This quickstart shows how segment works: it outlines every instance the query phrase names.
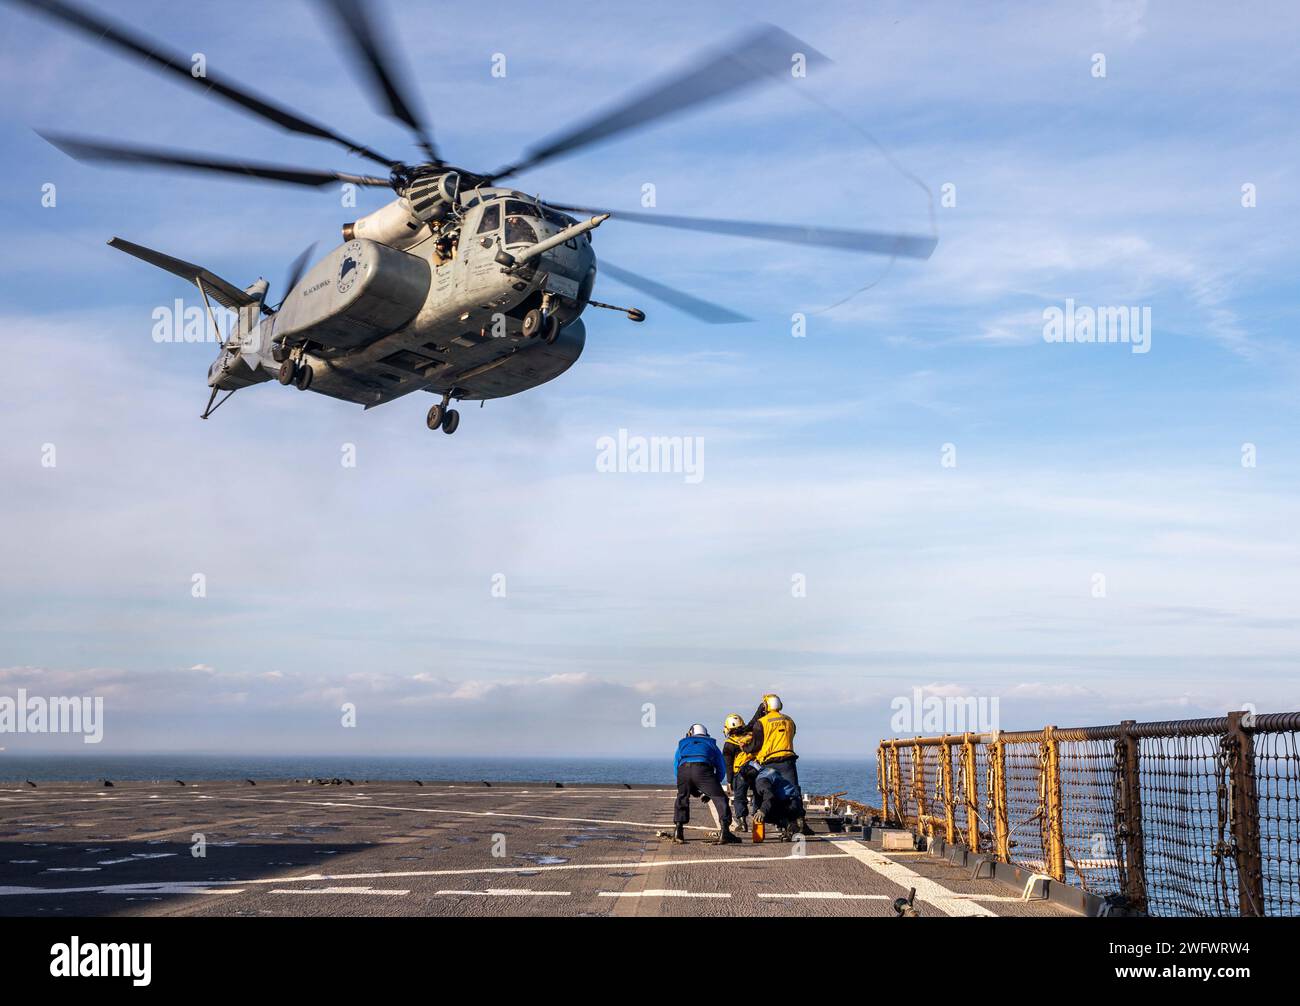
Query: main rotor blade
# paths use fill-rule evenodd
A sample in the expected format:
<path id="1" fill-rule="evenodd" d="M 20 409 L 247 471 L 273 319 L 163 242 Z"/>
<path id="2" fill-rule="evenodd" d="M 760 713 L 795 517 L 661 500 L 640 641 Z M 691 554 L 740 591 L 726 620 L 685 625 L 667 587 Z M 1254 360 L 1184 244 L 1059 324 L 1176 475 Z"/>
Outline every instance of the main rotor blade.
<path id="1" fill-rule="evenodd" d="M 429 128 L 415 110 L 415 105 L 408 99 L 411 92 L 409 84 L 397 70 L 392 54 L 392 47 L 383 45 L 375 31 L 362 4 L 356 0 L 322 0 L 323 4 L 333 12 L 338 31 L 351 42 L 355 62 L 382 96 L 392 116 L 407 125 L 414 133 L 430 161 L 439 165 L 443 164 L 437 153 Z"/>
<path id="2" fill-rule="evenodd" d="M 754 319 L 619 267 L 602 258 L 599 263 L 598 269 L 611 278 L 640 291 L 704 322 L 714 324 L 725 324 L 754 321 Z"/>
<path id="3" fill-rule="evenodd" d="M 842 250 L 854 253 L 887 255 L 927 260 L 937 245 L 937 238 L 921 235 L 836 228 L 676 216 L 653 213 L 593 209 L 555 204 L 548 201 L 546 205 L 558 210 L 588 214 L 610 213 L 612 219 L 678 229 Z"/>
<path id="4" fill-rule="evenodd" d="M 194 77 L 190 58 L 165 51 L 161 43 L 60 0 L 11 0 L 83 32 L 97 42 L 103 41 L 149 64 L 163 69 L 209 93 L 219 96 L 287 130 L 333 141 L 356 153 L 389 167 L 399 163 L 322 125 L 311 121 L 284 107 L 227 82 L 209 72 Z"/>
<path id="5" fill-rule="evenodd" d="M 767 80 L 774 80 L 789 74 L 793 55 L 802 52 L 809 66 L 829 62 L 828 58 L 805 43 L 776 26 L 766 25 L 735 43 L 716 51 L 697 67 L 663 80 L 594 119 L 527 150 L 522 159 L 495 172 L 490 178 L 494 181 L 626 131 L 682 112 Z"/>
<path id="6" fill-rule="evenodd" d="M 306 169 L 232 160 L 161 149 L 109 143 L 54 133 L 39 133 L 45 140 L 75 159 L 82 161 L 136 164 L 168 169 L 191 170 L 244 176 L 251 178 L 318 187 L 334 182 L 347 182 L 364 186 L 391 186 L 389 179 L 324 170 Z"/>

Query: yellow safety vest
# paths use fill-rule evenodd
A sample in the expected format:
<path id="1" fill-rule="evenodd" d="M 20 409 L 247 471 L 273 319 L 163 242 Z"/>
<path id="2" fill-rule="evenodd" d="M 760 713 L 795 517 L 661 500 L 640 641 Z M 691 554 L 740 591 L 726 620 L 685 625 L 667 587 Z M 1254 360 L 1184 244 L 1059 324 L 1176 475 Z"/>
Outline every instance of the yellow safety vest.
<path id="1" fill-rule="evenodd" d="M 726 741 L 736 746 L 738 750 L 733 758 L 732 765 L 733 775 L 738 774 L 743 766 L 756 756 L 744 751 L 741 746 L 750 742 L 753 734 L 734 734 L 726 737 Z"/>
<path id="2" fill-rule="evenodd" d="M 793 740 L 795 732 L 795 724 L 793 720 L 779 711 L 766 713 L 759 721 L 763 727 L 763 743 L 756 756 L 759 763 L 762 764 L 794 756 Z"/>

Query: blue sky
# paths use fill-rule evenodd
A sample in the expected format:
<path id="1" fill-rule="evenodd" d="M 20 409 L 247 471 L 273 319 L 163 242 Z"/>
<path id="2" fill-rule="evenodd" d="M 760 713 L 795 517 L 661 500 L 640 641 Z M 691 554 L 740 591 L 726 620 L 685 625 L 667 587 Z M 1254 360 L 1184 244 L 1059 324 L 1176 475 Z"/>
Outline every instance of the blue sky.
<path id="1" fill-rule="evenodd" d="M 547 165 L 517 183 L 548 198 L 635 209 L 647 181 L 662 212 L 915 231 L 940 236 L 931 261 L 895 262 L 607 222 L 596 235 L 597 256 L 753 315 L 754 325 L 706 327 L 606 280 L 596 296 L 647 309 L 644 326 L 590 310 L 584 358 L 552 385 L 465 410 L 455 438 L 426 432 L 424 394 L 371 411 L 268 384 L 242 393 L 201 424 L 210 346 L 155 344 L 150 314 L 193 289 L 103 245 L 114 234 L 199 262 L 241 285 L 265 275 L 273 298 L 296 252 L 384 200 L 379 191 L 347 210 L 333 192 L 80 166 L 41 141 L 33 126 L 340 170 L 369 170 L 327 144 L 281 133 L 26 14 L 2 11 L 0 157 L 4 172 L 0 299 L 8 364 L 1 375 L 0 691 L 105 695 L 107 748 L 470 753 L 652 754 L 667 750 L 689 722 L 749 711 L 765 689 L 782 691 L 806 752 L 862 755 L 887 732 L 890 700 L 922 687 L 934 694 L 998 696 L 1005 728 L 1218 714 L 1239 706 L 1297 709 L 1297 321 L 1299 16 L 1291 4 L 1103 3 L 1049 5 L 497 4 L 490 9 L 416 3 L 386 5 L 444 152 L 482 170 L 762 20 L 778 23 L 834 60 L 809 75 Z M 373 110 L 309 2 L 121 5 L 114 12 L 222 72 L 384 150 L 415 156 L 403 131 Z M 1044 342 L 1043 310 L 1066 302 L 1151 308 L 1151 350 Z M 704 478 L 597 472 L 595 441 L 617 433 L 704 438 Z M 341 703 L 357 704 L 357 728 L 339 727 Z M 791 337 L 792 314 L 808 316 L 807 337 Z M 192 574 L 205 574 L 207 597 L 191 597 Z M 44 184 L 57 185 L 57 207 L 41 207 Z M 656 705 L 658 727 L 642 727 L 643 704 Z M 340 465 L 342 445 L 356 445 L 356 468 Z"/>

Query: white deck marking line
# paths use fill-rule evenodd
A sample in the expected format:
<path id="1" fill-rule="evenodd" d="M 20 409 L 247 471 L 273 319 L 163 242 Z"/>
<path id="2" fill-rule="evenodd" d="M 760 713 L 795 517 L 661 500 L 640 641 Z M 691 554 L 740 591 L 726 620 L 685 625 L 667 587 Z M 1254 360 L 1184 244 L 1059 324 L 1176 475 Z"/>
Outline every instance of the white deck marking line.
<path id="1" fill-rule="evenodd" d="M 996 917 L 996 913 L 972 901 L 957 898 L 953 892 L 934 881 L 917 873 L 901 863 L 891 860 L 858 840 L 835 841 L 835 847 L 841 849 L 878 874 L 898 885 L 905 891 L 910 888 L 915 888 L 917 898 L 926 902 L 950 916 L 971 916 Z"/>
<path id="2" fill-rule="evenodd" d="M 865 894 L 854 894 L 838 892 L 811 892 L 802 891 L 789 893 L 760 893 L 756 896 L 761 899 L 790 899 L 813 900 L 892 900 L 891 895 Z"/>
<path id="3" fill-rule="evenodd" d="M 101 891 L 102 894 L 146 894 L 217 895 L 240 894 L 245 893 L 245 888 L 217 887 L 211 886 L 212 881 L 192 885 L 184 882 L 149 885 L 136 885 L 137 889 L 120 891 L 108 890 Z"/>
<path id="4" fill-rule="evenodd" d="M 281 882 L 277 880 L 221 881 L 189 881 L 171 881 L 147 882 L 129 884 L 114 884 L 72 888 L 0 887 L 0 896 L 95 893 L 128 895 L 145 894 L 235 894 L 244 893 L 244 888 L 229 886 L 236 884 Z"/>
<path id="5" fill-rule="evenodd" d="M 570 789 L 551 789 L 547 788 L 514 790 L 497 789 L 469 790 L 431 790 L 426 786 L 415 792 L 404 791 L 378 795 L 406 796 L 445 795 L 452 793 L 459 795 L 480 793 L 485 796 L 502 795 L 517 796 L 521 795 L 566 797 L 577 798 L 590 796 L 619 797 L 626 799 L 659 799 L 666 795 L 675 795 L 676 790 L 608 790 L 594 791 Z"/>
<path id="6" fill-rule="evenodd" d="M 594 793 L 587 790 L 565 789 L 467 789 L 435 789 L 429 785 L 414 792 L 404 789 L 400 792 L 347 794 L 350 801 L 366 801 L 375 797 L 393 797 L 404 799 L 415 797 L 445 797 L 449 795 L 483 795 L 487 797 L 515 797 L 544 794 L 548 797 L 631 799 L 659 799 L 677 792 L 673 789 L 651 790 L 602 790 Z M 0 802 L 37 807 L 46 807 L 69 803 L 85 803 L 98 807 L 105 798 L 128 802 L 135 796 L 156 801 L 158 806 L 194 806 L 195 799 L 243 799 L 234 794 L 193 792 L 183 794 L 169 788 L 164 794 L 125 793 L 117 794 L 60 794 L 48 792 L 41 793 L 19 792 L 19 797 L 0 797 Z M 349 806 L 371 806 L 351 802 Z M 270 803 L 269 797 L 258 802 Z"/>
<path id="7" fill-rule="evenodd" d="M 570 789 L 468 789 L 460 788 L 442 789 L 426 786 L 421 788 L 365 793 L 344 793 L 352 800 L 370 800 L 376 797 L 438 797 L 450 795 L 481 795 L 487 797 L 518 796 L 549 796 L 574 798 L 591 797 L 615 797 L 632 800 L 656 800 L 675 794 L 675 789 L 649 790 L 605 790 L 593 791 Z M 44 791 L 17 791 L 17 796 L 0 796 L 0 802 L 11 803 L 36 807 L 70 803 L 100 803 L 105 799 L 128 801 L 135 797 L 148 800 L 160 800 L 165 804 L 193 803 L 196 799 L 211 800 L 240 799 L 235 793 L 201 792 L 194 786 L 185 792 L 170 788 L 162 793 L 76 793 Z"/>
<path id="8" fill-rule="evenodd" d="M 404 896 L 410 894 L 409 890 L 391 889 L 377 889 L 363 886 L 357 887 L 337 886 L 317 889 L 273 889 L 268 893 L 275 894 L 302 895 L 342 895 L 347 894 L 358 895 Z"/>
<path id="9" fill-rule="evenodd" d="M 648 862 L 606 862 L 554 865 L 524 865 L 509 867 L 356 873 L 346 874 L 316 874 L 235 880 L 193 881 L 194 888 L 214 888 L 226 885 L 255 885 L 305 883 L 346 880 L 359 880 L 446 876 L 501 875 L 579 870 L 647 870 L 668 867 L 725 863 L 785 862 L 790 863 L 809 862 L 827 858 L 841 859 L 843 854 L 837 853 L 797 856 L 751 856 L 690 859 L 672 859 Z M 0 896 L 33 896 L 57 894 L 103 893 L 153 893 L 160 885 L 176 888 L 172 893 L 190 893 L 192 888 L 188 882 L 167 881 L 154 883 L 112 884 L 64 888 L 22 887 L 12 886 L 0 887 Z"/>
<path id="10" fill-rule="evenodd" d="M 412 813 L 442 814 L 465 817 L 506 818 L 528 820 L 564 821 L 576 823 L 606 824 L 667 830 L 673 826 L 667 822 L 644 822 L 615 819 L 590 818 L 550 815 L 511 813 L 492 811 L 453 810 L 442 808 L 405 807 L 375 804 L 366 804 L 366 809 L 381 809 Z M 348 802 L 291 800 L 249 797 L 229 797 L 225 799 L 264 804 L 283 804 L 325 807 L 343 809 L 355 809 L 355 805 Z M 699 831 L 716 831 L 716 828 L 687 824 L 686 828 Z"/>
<path id="11" fill-rule="evenodd" d="M 443 876 L 508 874 L 578 870 L 644 870 L 689 865 L 711 865 L 721 863 L 787 862 L 791 863 L 829 858 L 841 858 L 836 854 L 817 855 L 749 856 L 688 859 L 669 859 L 661 861 L 612 863 L 608 862 L 549 865 L 525 865 L 509 867 L 361 873 L 351 874 L 319 874 L 289 878 L 281 878 L 275 882 L 293 881 L 304 882 L 327 880 L 390 878 L 417 876 Z M 259 881 L 239 881 L 245 883 Z"/>
<path id="12" fill-rule="evenodd" d="M 435 896 L 478 896 L 501 897 L 571 897 L 573 892 L 565 891 L 489 888 L 481 891 L 448 889 L 435 891 Z"/>
<path id="13" fill-rule="evenodd" d="M 604 891 L 598 892 L 598 897 L 619 898 L 638 898 L 649 897 L 672 898 L 695 898 L 728 899 L 733 896 L 729 893 L 695 892 L 673 889 L 647 889 L 639 892 L 616 892 Z"/>

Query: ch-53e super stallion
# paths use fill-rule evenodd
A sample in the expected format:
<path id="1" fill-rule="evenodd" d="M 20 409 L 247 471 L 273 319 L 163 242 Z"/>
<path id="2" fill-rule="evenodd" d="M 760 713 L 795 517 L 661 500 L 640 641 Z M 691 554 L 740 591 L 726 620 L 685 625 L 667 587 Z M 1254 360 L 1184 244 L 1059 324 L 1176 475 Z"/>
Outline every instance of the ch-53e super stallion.
<path id="1" fill-rule="evenodd" d="M 309 268 L 310 248 L 291 266 L 282 301 L 272 308 L 265 279 L 243 289 L 190 262 L 114 237 L 110 245 L 196 284 L 215 328 L 212 301 L 237 314 L 236 322 L 209 369 L 206 418 L 238 389 L 273 380 L 372 408 L 418 390 L 441 396 L 427 413 L 427 427 L 453 434 L 460 420 L 451 402 L 493 399 L 520 393 L 558 377 L 577 360 L 585 345 L 584 309 L 610 308 L 643 322 L 644 312 L 591 299 L 598 274 L 591 232 L 608 219 L 873 254 L 927 259 L 937 243 L 933 237 L 791 224 L 773 224 L 602 210 L 544 201 L 497 183 L 561 156 L 763 82 L 791 76 L 792 60 L 818 65 L 826 58 L 781 29 L 767 25 L 595 117 L 530 148 L 516 161 L 485 174 L 457 167 L 441 158 L 426 120 L 361 3 L 354 0 L 320 0 L 364 80 L 383 109 L 410 129 L 424 157 L 416 164 L 396 160 L 211 72 L 194 76 L 191 60 L 121 25 L 61 0 L 13 0 L 282 128 L 335 143 L 385 168 L 386 176 L 297 168 L 42 133 L 65 153 L 82 160 L 220 173 L 304 186 L 351 185 L 391 189 L 398 198 L 343 226 L 343 243 Z M 745 316 L 602 261 L 603 274 L 708 323 L 749 321 Z"/>

